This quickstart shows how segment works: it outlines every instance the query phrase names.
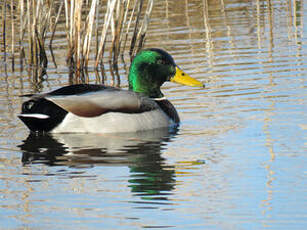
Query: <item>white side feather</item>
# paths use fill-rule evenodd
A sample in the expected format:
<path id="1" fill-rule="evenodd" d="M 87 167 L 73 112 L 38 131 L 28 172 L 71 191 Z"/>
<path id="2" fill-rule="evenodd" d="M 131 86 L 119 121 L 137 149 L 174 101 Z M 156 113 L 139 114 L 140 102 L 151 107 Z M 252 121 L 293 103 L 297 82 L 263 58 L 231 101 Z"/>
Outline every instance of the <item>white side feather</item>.
<path id="1" fill-rule="evenodd" d="M 49 116 L 44 114 L 34 113 L 32 114 L 20 114 L 17 116 L 23 117 L 27 117 L 41 119 L 47 119 L 51 117 Z"/>
<path id="2" fill-rule="evenodd" d="M 61 124 L 51 131 L 54 133 L 114 133 L 133 132 L 166 127 L 168 127 L 174 124 L 167 116 L 163 111 L 157 109 L 151 111 L 140 113 L 135 114 L 110 112 L 94 118 L 89 118 L 77 116 L 69 112 Z"/>

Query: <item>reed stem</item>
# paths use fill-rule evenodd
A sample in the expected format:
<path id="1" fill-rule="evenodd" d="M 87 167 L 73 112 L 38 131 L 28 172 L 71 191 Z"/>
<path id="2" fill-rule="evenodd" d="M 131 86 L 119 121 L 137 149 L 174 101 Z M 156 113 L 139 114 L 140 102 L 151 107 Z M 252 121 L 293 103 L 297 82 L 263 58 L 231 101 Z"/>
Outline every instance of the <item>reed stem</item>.
<path id="1" fill-rule="evenodd" d="M 14 17 L 14 2 L 15 1 L 11 0 L 11 25 L 12 35 L 11 46 L 12 62 L 12 72 L 16 71 L 15 70 L 15 66 L 14 68 L 15 64 L 14 54 L 15 46 L 15 34 Z"/>
<path id="2" fill-rule="evenodd" d="M 3 31 L 2 29 L 3 45 L 3 49 L 4 53 L 3 58 L 4 63 L 6 63 L 6 10 L 7 4 L 6 0 L 4 0 L 4 4 L 2 10 L 3 12 L 2 16 L 3 15 L 2 19 Z"/>

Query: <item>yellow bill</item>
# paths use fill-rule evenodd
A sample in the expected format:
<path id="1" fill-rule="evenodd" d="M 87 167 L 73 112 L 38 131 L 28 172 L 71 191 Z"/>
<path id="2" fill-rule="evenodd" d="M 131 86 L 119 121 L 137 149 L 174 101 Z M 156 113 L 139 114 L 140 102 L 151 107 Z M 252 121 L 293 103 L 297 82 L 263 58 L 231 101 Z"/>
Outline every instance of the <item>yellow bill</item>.
<path id="1" fill-rule="evenodd" d="M 191 77 L 187 74 L 177 67 L 176 68 L 176 72 L 174 76 L 170 79 L 171 82 L 175 82 L 180 84 L 195 87 L 205 87 L 203 83 Z"/>

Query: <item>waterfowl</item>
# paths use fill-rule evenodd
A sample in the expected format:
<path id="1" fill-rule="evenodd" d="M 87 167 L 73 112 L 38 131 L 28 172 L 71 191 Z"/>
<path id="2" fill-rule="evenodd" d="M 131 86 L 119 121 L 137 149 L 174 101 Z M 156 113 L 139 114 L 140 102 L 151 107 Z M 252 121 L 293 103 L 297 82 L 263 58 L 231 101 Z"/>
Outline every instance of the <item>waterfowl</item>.
<path id="1" fill-rule="evenodd" d="M 131 64 L 128 77 L 129 83 L 129 90 L 120 89 L 108 86 L 91 84 L 80 84 L 63 87 L 48 93 L 22 95 L 30 98 L 22 104 L 22 111 L 18 116 L 25 125 L 33 132 L 70 133 L 109 133 L 132 132 L 167 127 L 178 126 L 180 120 L 177 112 L 175 108 L 163 95 L 160 88 L 164 82 L 169 81 L 178 83 L 190 86 L 203 87 L 203 84 L 182 71 L 175 63 L 171 55 L 160 49 L 152 48 L 142 50 L 136 55 Z"/>

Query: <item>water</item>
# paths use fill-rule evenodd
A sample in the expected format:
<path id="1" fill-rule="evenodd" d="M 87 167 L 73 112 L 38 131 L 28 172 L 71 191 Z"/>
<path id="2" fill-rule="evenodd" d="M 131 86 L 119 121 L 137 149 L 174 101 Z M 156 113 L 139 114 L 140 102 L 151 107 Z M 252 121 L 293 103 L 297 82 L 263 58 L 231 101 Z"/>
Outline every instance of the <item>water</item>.
<path id="1" fill-rule="evenodd" d="M 0 69 L 0 121 L 0 229 L 135 229 L 146 228 L 169 229 L 305 229 L 307 225 L 306 200 L 306 95 L 307 51 L 304 1 L 259 2 L 259 8 L 256 1 L 208 1 L 193 1 L 156 1 L 145 47 L 159 47 L 168 50 L 181 68 L 206 84 L 206 89 L 191 88 L 168 83 L 164 85 L 163 91 L 176 107 L 183 122 L 178 130 L 159 130 L 127 135 L 67 135 L 43 136 L 31 135 L 17 118 L 22 100 L 18 95 L 33 92 L 38 89 L 26 72 L 12 72 L 8 63 L 6 73 L 2 62 Z M 67 70 L 61 44 L 67 42 L 58 34 L 54 44 L 58 68 L 49 63 L 48 76 L 39 87 L 40 91 L 48 91 L 68 84 Z M 127 87 L 127 80 L 122 77 L 122 88 Z M 125 76 L 124 67 L 120 66 L 120 73 Z"/>

